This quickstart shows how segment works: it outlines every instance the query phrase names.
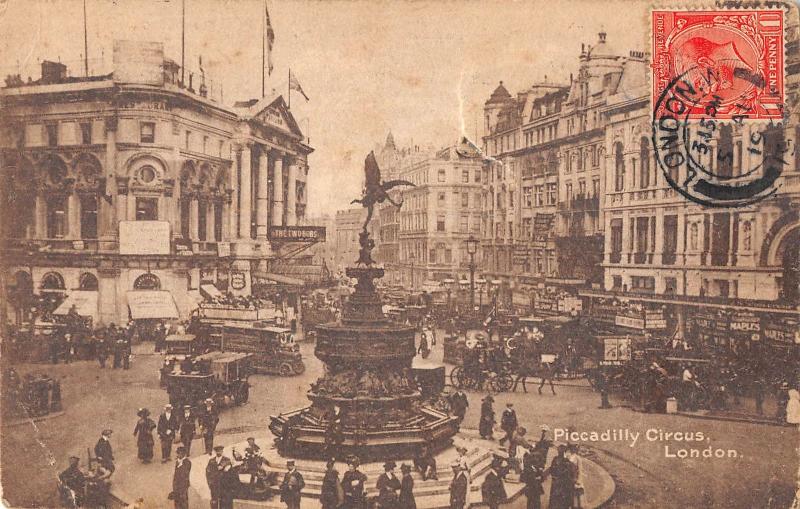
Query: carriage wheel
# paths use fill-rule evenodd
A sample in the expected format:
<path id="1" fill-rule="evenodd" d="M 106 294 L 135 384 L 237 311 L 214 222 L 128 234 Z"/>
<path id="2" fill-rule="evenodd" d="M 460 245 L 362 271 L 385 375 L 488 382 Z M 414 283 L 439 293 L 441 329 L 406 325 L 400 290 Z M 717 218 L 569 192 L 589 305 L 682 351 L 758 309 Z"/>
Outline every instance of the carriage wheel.
<path id="1" fill-rule="evenodd" d="M 292 367 L 289 363 L 282 363 L 279 367 L 279 375 L 282 376 L 291 376 L 294 372 L 293 368 Z"/>
<path id="2" fill-rule="evenodd" d="M 451 371 L 450 376 L 450 380 L 452 385 L 459 389 L 463 389 L 467 387 L 468 381 L 465 371 L 462 366 L 457 366 Z"/>
<path id="3" fill-rule="evenodd" d="M 302 374 L 305 370 L 305 366 L 303 362 L 299 361 L 294 364 L 294 372 L 297 376 L 298 375 Z"/>
<path id="4" fill-rule="evenodd" d="M 491 384 L 496 392 L 506 392 L 510 390 L 513 385 L 513 380 L 511 376 L 507 374 L 503 373 L 504 374 L 498 374 L 491 379 Z"/>

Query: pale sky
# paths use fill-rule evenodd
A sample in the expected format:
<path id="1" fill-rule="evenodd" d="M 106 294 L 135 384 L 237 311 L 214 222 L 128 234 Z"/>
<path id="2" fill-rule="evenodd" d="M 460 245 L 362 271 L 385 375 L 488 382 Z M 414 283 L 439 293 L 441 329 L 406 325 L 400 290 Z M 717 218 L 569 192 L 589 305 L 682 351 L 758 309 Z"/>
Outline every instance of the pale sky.
<path id="1" fill-rule="evenodd" d="M 548 76 L 548 80 L 568 83 L 570 72 L 576 72 L 581 43 L 594 44 L 602 27 L 608 32 L 608 44 L 622 55 L 633 49 L 648 51 L 647 1 L 514 1 L 268 1 L 275 38 L 273 57 L 275 68 L 266 87 L 286 93 L 289 66 L 298 79 L 311 102 L 292 92 L 292 112 L 316 149 L 310 157 L 309 214 L 332 213 L 359 195 L 364 156 L 392 130 L 399 146 L 415 144 L 439 147 L 454 143 L 462 132 L 474 138 L 476 122 L 481 136 L 483 104 L 501 79 L 512 94 Z M 186 63 L 196 69 L 200 54 L 210 78 L 223 85 L 225 103 L 260 96 L 263 0 L 187 0 Z M 6 0 L 0 3 L 0 75 L 18 73 L 38 79 L 41 59 L 62 60 L 76 76 L 82 73 L 83 29 L 82 0 Z M 180 62 L 181 0 L 87 0 L 89 57 L 99 73 L 101 55 L 110 63 L 114 39 L 163 41 L 166 55 Z"/>

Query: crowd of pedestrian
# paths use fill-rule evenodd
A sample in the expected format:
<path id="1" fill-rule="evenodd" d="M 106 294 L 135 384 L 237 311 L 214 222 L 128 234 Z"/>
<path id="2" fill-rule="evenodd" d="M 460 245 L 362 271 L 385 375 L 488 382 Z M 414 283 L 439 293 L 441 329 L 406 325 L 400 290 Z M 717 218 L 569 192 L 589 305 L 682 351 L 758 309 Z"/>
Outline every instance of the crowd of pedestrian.
<path id="1" fill-rule="evenodd" d="M 41 373 L 28 373 L 21 377 L 13 367 L 3 370 L 3 409 L 6 416 L 27 417 L 39 417 L 62 410 L 61 384 L 58 379 Z"/>

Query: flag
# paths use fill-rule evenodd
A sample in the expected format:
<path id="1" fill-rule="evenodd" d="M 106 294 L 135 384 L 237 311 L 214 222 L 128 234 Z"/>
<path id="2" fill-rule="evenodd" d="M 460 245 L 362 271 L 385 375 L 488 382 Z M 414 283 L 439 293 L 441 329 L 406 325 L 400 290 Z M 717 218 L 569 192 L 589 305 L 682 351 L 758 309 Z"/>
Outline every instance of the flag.
<path id="1" fill-rule="evenodd" d="M 265 31 L 267 54 L 267 65 L 268 73 L 270 76 L 274 68 L 272 58 L 272 50 L 274 42 L 275 36 L 274 31 L 272 27 L 269 13 L 267 4 L 265 0 L 264 4 L 265 6 Z"/>
<path id="2" fill-rule="evenodd" d="M 296 77 L 292 73 L 290 69 L 289 74 L 289 90 L 295 90 L 302 94 L 302 95 L 308 102 L 310 100 L 303 90 L 299 82 Z"/>

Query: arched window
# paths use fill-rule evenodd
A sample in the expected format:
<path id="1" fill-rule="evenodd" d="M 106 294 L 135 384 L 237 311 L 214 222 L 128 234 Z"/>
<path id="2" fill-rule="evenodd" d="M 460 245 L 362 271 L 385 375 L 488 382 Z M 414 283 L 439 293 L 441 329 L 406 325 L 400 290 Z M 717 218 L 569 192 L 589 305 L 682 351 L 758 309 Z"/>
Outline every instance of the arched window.
<path id="1" fill-rule="evenodd" d="M 146 273 L 141 275 L 134 281 L 133 288 L 137 290 L 160 290 L 161 286 L 160 279 L 155 275 L 151 273 Z"/>
<path id="2" fill-rule="evenodd" d="M 621 191 L 624 189 L 625 167 L 624 161 L 623 146 L 621 142 L 617 142 L 614 144 L 615 164 L 615 191 Z"/>
<path id="3" fill-rule="evenodd" d="M 97 291 L 99 286 L 97 278 L 93 274 L 89 273 L 84 273 L 80 276 L 79 285 L 79 289 L 89 291 Z"/>
<path id="4" fill-rule="evenodd" d="M 44 275 L 41 281 L 40 288 L 43 290 L 65 290 L 65 285 L 63 277 L 57 272 L 51 272 Z"/>
<path id="5" fill-rule="evenodd" d="M 651 184 L 650 174 L 651 169 L 649 143 L 648 138 L 643 136 L 640 140 L 640 159 L 641 163 L 640 174 L 640 189 L 646 189 Z"/>

